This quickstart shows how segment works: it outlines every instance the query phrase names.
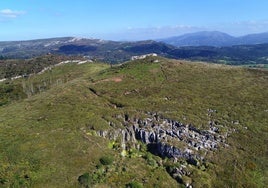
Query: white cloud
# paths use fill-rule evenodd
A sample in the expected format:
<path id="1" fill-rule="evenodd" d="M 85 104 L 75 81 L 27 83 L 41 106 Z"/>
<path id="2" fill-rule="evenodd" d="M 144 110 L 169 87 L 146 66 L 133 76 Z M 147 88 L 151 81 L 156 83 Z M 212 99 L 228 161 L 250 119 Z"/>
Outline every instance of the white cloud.
<path id="1" fill-rule="evenodd" d="M 4 9 L 0 10 L 0 16 L 2 17 L 11 18 L 15 18 L 26 13 L 25 11 L 19 11 L 8 9 Z"/>

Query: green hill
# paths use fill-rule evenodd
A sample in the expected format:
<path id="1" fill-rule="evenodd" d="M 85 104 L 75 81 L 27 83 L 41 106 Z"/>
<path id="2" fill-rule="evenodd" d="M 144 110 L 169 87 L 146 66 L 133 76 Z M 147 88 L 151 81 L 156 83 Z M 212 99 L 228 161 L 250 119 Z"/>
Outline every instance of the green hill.
<path id="1" fill-rule="evenodd" d="M 268 183 L 267 149 L 268 77 L 268 72 L 264 70 L 174 60 L 157 57 L 150 57 L 143 60 L 138 60 L 111 67 L 101 63 L 67 64 L 56 67 L 39 75 L 35 75 L 10 81 L 0 82 L 1 95 L 0 118 L 0 187 L 161 187 L 183 187 L 191 185 L 195 187 L 265 187 Z M 160 122 L 162 127 L 173 126 L 166 129 L 165 136 L 160 137 L 166 141 L 156 141 L 147 135 L 149 129 L 151 135 Z M 210 143 L 217 143 L 215 148 L 203 146 L 199 149 L 195 146 L 191 145 L 193 141 L 203 144 Z M 189 135 L 178 133 L 184 136 L 179 139 L 175 136 L 174 129 L 181 131 L 186 131 Z M 132 125 L 137 125 L 139 130 L 133 135 Z M 165 149 L 157 147 L 160 142 Z M 188 150 L 193 151 L 190 155 Z"/>

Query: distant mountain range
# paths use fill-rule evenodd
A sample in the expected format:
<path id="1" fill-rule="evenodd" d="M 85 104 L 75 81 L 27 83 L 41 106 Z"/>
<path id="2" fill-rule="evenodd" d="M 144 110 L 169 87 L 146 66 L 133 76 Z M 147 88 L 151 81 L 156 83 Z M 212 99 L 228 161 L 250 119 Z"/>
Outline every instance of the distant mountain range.
<path id="1" fill-rule="evenodd" d="M 30 58 L 50 53 L 54 54 L 69 55 L 75 55 L 86 56 L 90 59 L 96 59 L 101 60 L 107 62 L 114 63 L 121 62 L 129 60 L 132 56 L 145 54 L 150 53 L 157 53 L 158 55 L 167 56 L 167 52 L 176 47 L 159 42 L 148 40 L 149 41 L 127 42 L 123 42 L 111 41 L 96 39 L 77 38 L 73 37 L 64 37 L 62 38 L 56 38 L 35 40 L 23 41 L 0 42 L 0 57 L 9 58 L 22 58 L 20 59 Z"/>
<path id="2" fill-rule="evenodd" d="M 251 64 L 268 64 L 268 33 L 254 34 L 236 38 L 221 32 L 198 32 L 200 33 L 188 34 L 179 37 L 175 37 L 158 41 L 149 40 L 145 41 L 129 42 L 108 41 L 106 40 L 69 37 L 22 41 L 0 42 L 0 59 L 25 59 L 47 54 L 54 54 L 74 56 L 82 56 L 90 59 L 94 59 L 110 63 L 119 63 L 130 60 L 132 56 L 142 55 L 150 53 L 155 53 L 161 56 L 170 58 L 179 59 L 199 60 L 217 63 L 232 64 L 232 65 Z"/>
<path id="3" fill-rule="evenodd" d="M 183 46 L 213 46 L 220 47 L 224 46 L 243 45 L 260 44 L 264 43 L 268 43 L 268 32 L 264 33 L 254 34 L 247 35 L 239 37 L 235 37 L 222 32 L 214 31 L 202 31 L 204 32 L 200 32 L 185 34 L 180 36 L 176 36 L 168 38 L 157 40 L 171 45 L 173 45 L 178 47 Z"/>

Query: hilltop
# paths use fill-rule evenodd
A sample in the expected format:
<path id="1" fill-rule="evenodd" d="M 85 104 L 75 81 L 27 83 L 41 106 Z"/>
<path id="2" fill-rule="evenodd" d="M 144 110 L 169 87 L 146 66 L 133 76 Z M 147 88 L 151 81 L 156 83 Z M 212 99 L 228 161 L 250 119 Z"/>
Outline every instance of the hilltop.
<path id="1" fill-rule="evenodd" d="M 84 187 L 94 185 L 98 187 L 176 187 L 180 186 L 207 187 L 264 187 L 267 183 L 267 121 L 268 71 L 262 70 L 169 59 L 158 57 L 145 57 L 147 58 L 112 66 L 98 62 L 76 63 L 67 63 L 28 77 L 0 82 L 1 99 L 7 99 L 0 105 L 0 175 L 0 186 L 5 187 Z"/>

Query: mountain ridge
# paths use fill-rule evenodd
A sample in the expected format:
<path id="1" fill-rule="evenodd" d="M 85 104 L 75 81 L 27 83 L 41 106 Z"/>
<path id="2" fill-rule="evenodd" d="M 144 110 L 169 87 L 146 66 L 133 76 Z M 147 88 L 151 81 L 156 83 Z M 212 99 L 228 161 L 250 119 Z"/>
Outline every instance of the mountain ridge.
<path id="1" fill-rule="evenodd" d="M 268 32 L 252 34 L 244 35 L 245 36 L 236 37 L 229 35 L 229 34 L 217 31 L 200 31 L 202 32 L 188 33 L 183 35 L 175 36 L 167 38 L 156 40 L 159 41 L 179 47 L 182 46 L 212 46 L 221 47 L 225 46 L 242 45 L 248 45 L 255 44 L 268 43 Z"/>
<path id="2" fill-rule="evenodd" d="M 35 40 L 25 41 L 0 42 L 0 56 L 9 58 L 18 59 L 16 58 L 23 59 L 30 58 L 50 53 L 54 54 L 71 55 L 77 55 L 86 56 L 91 59 L 98 59 L 106 62 L 113 63 L 123 62 L 129 60 L 132 56 L 137 55 L 142 55 L 145 53 L 156 53 L 160 55 L 165 55 L 168 49 L 173 49 L 174 47 L 164 43 L 151 40 L 140 41 L 130 42 L 125 42 L 113 41 L 97 39 L 91 39 L 71 37 L 63 37 L 61 38 L 55 38 Z"/>
<path id="3" fill-rule="evenodd" d="M 81 56 L 93 60 L 98 60 L 112 64 L 121 63 L 129 60 L 134 56 L 138 56 L 146 54 L 155 53 L 161 56 L 169 58 L 194 60 L 225 64 L 239 65 L 248 64 L 268 64 L 268 58 L 267 54 L 268 50 L 268 33 L 247 35 L 238 39 L 226 34 L 219 32 L 204 32 L 201 34 L 207 37 L 202 39 L 202 46 L 198 46 L 199 42 L 198 36 L 196 37 L 196 34 L 189 34 L 181 38 L 195 37 L 193 46 L 176 46 L 159 41 L 150 40 L 129 42 L 130 41 L 113 41 L 97 39 L 91 39 L 72 37 L 55 38 L 25 41 L 0 42 L 0 60 L 7 59 L 28 59 L 49 54 L 75 56 Z M 240 40 L 242 44 L 229 46 L 218 46 L 223 43 L 227 44 L 229 39 L 233 41 L 236 40 Z M 246 44 L 249 43 L 260 43 L 263 42 L 262 44 Z M 204 45 L 211 41 L 210 46 Z M 216 38 L 220 39 L 217 41 L 212 41 Z M 266 42 L 266 37 L 267 35 L 267 44 Z"/>

